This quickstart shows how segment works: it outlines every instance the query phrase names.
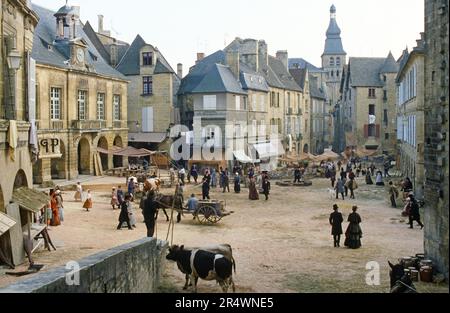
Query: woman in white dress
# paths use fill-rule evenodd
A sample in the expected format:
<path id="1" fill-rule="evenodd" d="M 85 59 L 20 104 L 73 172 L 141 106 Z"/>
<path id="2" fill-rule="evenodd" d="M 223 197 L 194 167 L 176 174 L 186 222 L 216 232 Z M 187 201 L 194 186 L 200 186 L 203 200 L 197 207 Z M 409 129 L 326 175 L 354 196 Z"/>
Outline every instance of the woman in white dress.
<path id="1" fill-rule="evenodd" d="M 134 210 L 133 203 L 130 201 L 128 205 L 128 212 L 130 223 L 130 225 L 134 228 L 136 228 L 137 221 L 136 220 L 136 216 Z"/>
<path id="2" fill-rule="evenodd" d="M 76 188 L 76 192 L 74 196 L 75 201 L 78 202 L 82 202 L 82 199 L 83 189 L 80 182 L 78 182 Z"/>

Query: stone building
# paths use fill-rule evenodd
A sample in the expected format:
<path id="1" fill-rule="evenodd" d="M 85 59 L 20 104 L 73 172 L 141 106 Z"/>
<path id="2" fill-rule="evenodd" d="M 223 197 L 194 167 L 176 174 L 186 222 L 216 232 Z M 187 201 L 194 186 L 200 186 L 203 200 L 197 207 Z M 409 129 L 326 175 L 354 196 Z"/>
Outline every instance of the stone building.
<path id="1" fill-rule="evenodd" d="M 25 225 L 24 211 L 12 202 L 14 191 L 21 187 L 32 187 L 32 163 L 36 156 L 29 150 L 36 151 L 29 146 L 36 143 L 35 135 L 30 142 L 30 128 L 35 119 L 34 91 L 29 82 L 34 80 L 34 65 L 32 59 L 30 58 L 33 44 L 33 34 L 38 21 L 38 17 L 29 5 L 28 1 L 22 0 L 11 1 L 0 0 L 0 18 L 1 22 L 0 39 L 0 60 L 2 67 L 0 74 L 0 165 L 1 171 L 0 184 L 0 266 L 4 264 L 18 265 L 22 263 L 24 255 L 23 244 L 23 233 L 22 226 Z M 14 227 L 8 226 L 8 222 L 15 221 Z"/>
<path id="2" fill-rule="evenodd" d="M 350 137 L 354 138 L 354 142 L 346 144 L 355 148 L 362 148 L 370 150 L 379 150 L 379 152 L 392 155 L 395 154 L 397 133 L 396 135 L 396 118 L 397 114 L 396 105 L 396 85 L 395 81 L 399 67 L 391 52 L 387 58 L 372 58 L 354 57 L 350 58 L 348 66 L 344 72 L 342 79 L 341 112 L 346 135 L 341 138 L 346 138 Z"/>
<path id="3" fill-rule="evenodd" d="M 118 147 L 126 147 L 128 143 L 127 114 L 127 80 L 122 74 L 111 67 L 98 51 L 84 31 L 79 19 L 79 7 L 66 5 L 55 12 L 33 4 L 33 8 L 37 13 L 40 20 L 35 32 L 32 56 L 36 61 L 37 115 L 40 150 L 39 159 L 33 170 L 34 183 L 47 185 L 54 179 L 76 179 L 80 175 L 100 175 L 103 170 L 126 165 L 127 161 L 120 157 L 109 155 L 98 155 L 97 147 L 108 150 Z"/>
<path id="4" fill-rule="evenodd" d="M 398 155 L 400 162 L 399 167 L 404 177 L 409 177 L 413 181 L 415 193 L 418 199 L 423 199 L 424 177 L 424 102 L 425 98 L 424 91 L 424 63 L 425 45 L 423 38 L 418 41 L 418 45 L 409 53 L 406 49 L 400 60 L 400 69 L 396 80 L 397 84 L 397 127 Z"/>
<path id="5" fill-rule="evenodd" d="M 448 281 L 449 265 L 449 185 L 448 179 L 449 172 L 449 62 L 449 0 L 425 0 L 425 28 L 426 46 L 425 69 L 425 149 L 425 208 L 424 212 L 425 236 L 425 251 L 428 257 L 434 261 L 438 270 L 443 273 Z"/>
<path id="6" fill-rule="evenodd" d="M 128 124 L 129 132 L 128 141 L 130 145 L 139 148 L 147 148 L 153 150 L 168 150 L 170 146 L 168 131 L 172 125 L 179 124 L 179 113 L 176 107 L 177 93 L 182 75 L 182 65 L 178 63 L 177 74 L 172 68 L 158 48 L 145 42 L 141 36 L 137 35 L 131 45 L 112 37 L 109 31 L 104 30 L 103 23 L 103 16 L 99 15 L 98 32 L 94 31 L 88 22 L 83 28 L 100 53 L 109 60 L 109 64 L 124 75 L 130 82 L 128 88 Z"/>
<path id="7" fill-rule="evenodd" d="M 323 88 L 319 84 L 318 78 L 310 74 L 309 80 L 311 103 L 311 151 L 316 154 L 322 154 L 325 150 L 329 148 L 331 142 L 330 133 L 330 128 L 331 114 L 327 109 L 328 107 L 327 98 Z"/>

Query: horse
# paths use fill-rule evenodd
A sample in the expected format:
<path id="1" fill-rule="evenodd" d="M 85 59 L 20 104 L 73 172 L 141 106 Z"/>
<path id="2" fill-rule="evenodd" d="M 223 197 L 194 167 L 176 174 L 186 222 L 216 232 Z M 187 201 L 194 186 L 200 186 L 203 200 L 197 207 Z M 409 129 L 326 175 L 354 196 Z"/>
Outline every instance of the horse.
<path id="1" fill-rule="evenodd" d="M 177 200 L 174 195 L 167 195 L 157 194 L 155 197 L 154 201 L 158 204 L 158 209 L 162 209 L 166 217 L 168 223 L 170 219 L 167 213 L 166 209 L 171 209 L 172 207 L 178 212 L 177 217 L 177 223 L 180 223 L 182 215 L 183 209 L 181 201 Z"/>
<path id="2" fill-rule="evenodd" d="M 401 264 L 394 265 L 390 262 L 388 262 L 391 269 L 390 274 L 390 282 L 391 288 L 390 293 L 418 293 L 410 277 L 405 272 L 404 266 Z"/>

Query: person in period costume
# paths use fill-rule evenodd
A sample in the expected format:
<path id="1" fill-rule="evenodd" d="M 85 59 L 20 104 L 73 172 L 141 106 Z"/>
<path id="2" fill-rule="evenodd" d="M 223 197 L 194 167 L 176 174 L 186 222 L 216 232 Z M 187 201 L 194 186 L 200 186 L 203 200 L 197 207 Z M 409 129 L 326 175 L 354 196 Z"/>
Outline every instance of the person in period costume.
<path id="1" fill-rule="evenodd" d="M 133 198 L 135 194 L 135 183 L 134 178 L 130 178 L 129 182 L 128 183 L 128 194 Z"/>
<path id="2" fill-rule="evenodd" d="M 133 206 L 133 203 L 130 201 L 127 207 L 129 219 L 130 225 L 134 228 L 136 228 L 137 220 L 136 222 L 136 217 Z"/>
<path id="3" fill-rule="evenodd" d="M 336 175 L 337 177 L 336 169 L 332 169 L 330 173 L 330 179 L 332 188 L 334 188 L 336 183 Z"/>
<path id="4" fill-rule="evenodd" d="M 294 172 L 294 184 L 299 183 L 300 183 L 301 177 L 301 173 L 300 168 L 297 167 Z"/>
<path id="5" fill-rule="evenodd" d="M 116 188 L 112 188 L 111 198 L 111 202 L 110 203 L 114 211 L 117 208 L 115 207 L 119 208 L 120 206 L 118 199 L 117 191 Z"/>
<path id="6" fill-rule="evenodd" d="M 413 223 L 415 220 L 421 228 L 422 229 L 424 228 L 424 224 L 421 222 L 420 207 L 414 195 L 411 194 L 408 199 L 409 199 L 409 211 L 408 209 L 409 217 L 409 224 L 411 229 L 413 229 L 414 228 Z"/>
<path id="7" fill-rule="evenodd" d="M 366 175 L 365 177 L 367 186 L 368 185 L 373 185 L 373 182 L 371 173 L 370 169 L 367 169 Z"/>
<path id="8" fill-rule="evenodd" d="M 344 221 L 342 214 L 338 211 L 339 207 L 336 203 L 333 207 L 334 212 L 330 215 L 329 221 L 331 226 L 332 226 L 332 233 L 331 233 L 334 239 L 334 247 L 340 247 L 341 236 L 343 233 L 342 224 Z"/>
<path id="9" fill-rule="evenodd" d="M 127 194 L 125 197 L 125 201 L 121 204 L 121 211 L 119 217 L 119 223 L 117 227 L 117 230 L 121 230 L 123 226 L 124 223 L 126 223 L 128 227 L 129 230 L 133 230 L 133 228 L 130 222 L 129 209 L 130 204 L 131 206 L 131 199 L 132 199 L 131 195 Z"/>
<path id="10" fill-rule="evenodd" d="M 385 184 L 383 180 L 383 175 L 381 171 L 378 171 L 376 175 L 376 186 L 385 186 Z"/>
<path id="11" fill-rule="evenodd" d="M 251 178 L 249 182 L 249 199 L 252 200 L 259 200 L 259 194 L 256 186 L 256 182 L 254 178 Z"/>
<path id="12" fill-rule="evenodd" d="M 55 198 L 58 210 L 59 218 L 61 223 L 64 222 L 64 210 L 63 199 L 61 193 L 62 192 L 58 189 L 56 190 L 55 191 Z"/>
<path id="13" fill-rule="evenodd" d="M 360 225 L 362 221 L 361 217 L 360 216 L 357 212 L 358 208 L 357 206 L 353 206 L 352 211 L 354 212 L 349 215 L 348 222 L 350 223 L 348 227 L 345 236 L 346 234 L 345 246 L 351 249 L 358 249 L 362 246 L 361 241 L 361 239 L 363 235 Z"/>
<path id="14" fill-rule="evenodd" d="M 234 192 L 238 194 L 241 192 L 241 178 L 238 172 L 236 172 L 234 180 Z"/>
<path id="15" fill-rule="evenodd" d="M 401 190 L 403 193 L 403 199 L 406 200 L 411 192 L 413 191 L 413 185 L 409 177 L 406 177 L 402 184 L 402 188 Z"/>
<path id="16" fill-rule="evenodd" d="M 209 194 L 210 190 L 210 181 L 207 176 L 206 174 L 203 178 L 202 185 L 202 194 L 203 200 L 209 200 L 210 198 Z"/>
<path id="17" fill-rule="evenodd" d="M 344 167 L 342 167 L 340 173 L 341 180 L 345 179 L 347 177 L 347 173 L 345 172 Z"/>
<path id="18" fill-rule="evenodd" d="M 266 201 L 269 200 L 269 196 L 271 188 L 271 184 L 267 176 L 264 176 L 263 180 L 262 185 L 263 192 L 265 196 L 265 199 Z"/>
<path id="19" fill-rule="evenodd" d="M 123 191 L 121 186 L 118 186 L 117 195 L 117 199 L 119 204 L 119 208 L 120 206 L 125 200 L 125 195 Z"/>
<path id="20" fill-rule="evenodd" d="M 178 174 L 179 178 L 179 182 L 181 185 L 185 185 L 186 170 L 185 170 L 183 166 L 179 171 Z"/>
<path id="21" fill-rule="evenodd" d="M 92 210 L 93 205 L 91 192 L 90 190 L 87 191 L 86 200 L 84 204 L 83 207 L 88 212 L 89 212 L 91 208 Z"/>
<path id="22" fill-rule="evenodd" d="M 213 168 L 211 169 L 210 178 L 210 186 L 213 188 L 217 188 L 217 173 L 215 168 Z"/>
<path id="23" fill-rule="evenodd" d="M 199 177 L 197 167 L 196 165 L 193 165 L 190 172 L 191 177 L 194 179 L 195 184 L 199 183 L 198 182 L 198 175 Z"/>
<path id="24" fill-rule="evenodd" d="M 82 202 L 82 199 L 83 189 L 80 182 L 78 182 L 76 187 L 76 191 L 74 197 L 75 201 L 78 202 Z"/>
<path id="25" fill-rule="evenodd" d="M 357 187 L 357 184 L 355 180 L 356 177 L 353 171 L 351 169 L 348 175 L 348 177 L 349 179 L 347 183 L 347 187 L 350 192 L 350 197 L 351 199 L 355 199 L 354 189 L 355 191 Z"/>
<path id="26" fill-rule="evenodd" d="M 59 216 L 59 212 L 57 203 L 55 191 L 51 189 L 50 194 L 50 203 L 52 214 L 51 226 L 60 226 L 61 224 Z"/>
<path id="27" fill-rule="evenodd" d="M 342 195 L 342 200 L 345 200 L 345 184 L 343 180 L 339 178 L 335 186 L 336 195 L 336 199 L 339 199 L 339 195 Z"/>
<path id="28" fill-rule="evenodd" d="M 225 169 L 221 175 L 223 175 L 223 180 L 222 184 L 223 188 L 223 193 L 227 192 L 226 191 L 230 192 L 229 180 L 229 176 L 228 169 Z"/>
<path id="29" fill-rule="evenodd" d="M 196 198 L 195 194 L 192 194 L 187 203 L 187 205 L 188 211 L 193 212 L 195 212 L 197 210 L 199 203 L 198 199 Z"/>
<path id="30" fill-rule="evenodd" d="M 153 191 L 149 191 L 143 205 L 143 209 L 142 212 L 144 217 L 144 221 L 146 225 L 147 231 L 147 237 L 152 237 L 154 236 L 155 228 L 155 223 L 157 216 L 157 204 L 155 201 L 155 192 Z"/>
<path id="31" fill-rule="evenodd" d="M 392 181 L 390 181 L 389 184 L 389 193 L 391 204 L 391 205 L 393 208 L 397 208 L 397 204 L 396 200 L 399 196 L 399 192 L 397 188 L 394 185 Z"/>
<path id="32" fill-rule="evenodd" d="M 338 168 L 338 171 L 341 171 L 342 166 L 342 162 L 339 160 L 337 164 Z"/>

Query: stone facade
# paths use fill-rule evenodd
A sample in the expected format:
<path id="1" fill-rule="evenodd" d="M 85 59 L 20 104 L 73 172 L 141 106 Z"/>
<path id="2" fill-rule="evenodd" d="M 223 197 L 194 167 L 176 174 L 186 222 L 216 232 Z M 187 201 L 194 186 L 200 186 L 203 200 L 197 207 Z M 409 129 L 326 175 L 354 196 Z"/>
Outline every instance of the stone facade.
<path id="1" fill-rule="evenodd" d="M 409 177 L 413 181 L 415 194 L 418 199 L 423 199 L 423 192 L 425 179 L 424 174 L 424 102 L 425 98 L 424 81 L 424 53 L 422 41 L 418 41 L 419 45 L 410 54 L 405 51 L 405 53 L 401 60 L 402 65 L 397 78 L 398 97 L 397 104 L 397 126 L 398 154 L 400 161 L 399 167 L 404 177 Z"/>
<path id="2" fill-rule="evenodd" d="M 36 97 L 37 109 L 38 135 L 40 150 L 39 160 L 33 169 L 34 182 L 43 186 L 52 185 L 52 180 L 57 179 L 75 180 L 80 175 L 101 175 L 102 173 L 96 163 L 98 153 L 97 148 L 111 150 L 114 146 L 123 147 L 128 147 L 127 108 L 127 81 L 119 72 L 115 71 L 103 60 L 103 68 L 97 71 L 100 55 L 79 60 L 78 54 L 86 47 L 87 42 L 83 39 L 73 39 L 65 38 L 67 31 L 60 36 L 57 32 L 51 47 L 44 51 L 41 46 L 35 47 L 33 54 L 36 58 L 36 82 L 37 92 Z M 121 157 L 99 154 L 100 159 L 103 170 L 127 165 L 127 160 Z M 59 51 L 65 47 L 70 47 L 68 67 L 64 64 L 48 64 L 47 58 L 58 59 L 52 52 Z M 42 8 L 37 8 L 42 18 L 38 27 L 40 37 L 44 27 L 45 23 L 52 23 L 48 20 L 53 17 L 52 12 Z M 78 31 L 81 38 L 85 35 L 76 27 L 76 22 L 74 31 Z M 54 15 L 58 19 L 61 10 Z M 75 44 L 81 48 L 70 48 Z M 79 101 L 82 96 L 83 102 Z"/>
<path id="3" fill-rule="evenodd" d="M 75 276 L 63 267 L 58 268 L 38 275 L 30 279 L 22 281 L 4 288 L 0 289 L 0 293 L 152 293 L 157 292 L 166 262 L 165 258 L 167 251 L 167 243 L 151 238 L 147 238 L 105 251 L 78 261 L 79 266 L 79 284 L 67 285 L 67 280 L 74 281 Z M 72 268 L 72 272 L 77 271 Z"/>
<path id="4" fill-rule="evenodd" d="M 436 264 L 438 270 L 443 273 L 448 281 L 449 265 L 449 187 L 448 179 L 449 175 L 449 71 L 448 63 L 449 57 L 449 0 L 425 0 L 425 27 L 426 47 L 425 70 L 425 168 L 425 201 L 426 205 L 424 217 L 425 229 L 425 252 Z"/>
<path id="5" fill-rule="evenodd" d="M 38 20 L 36 15 L 28 5 L 27 1 L 21 0 L 12 1 L 0 0 L 0 18 L 2 22 L 0 26 L 0 63 L 2 68 L 0 72 L 0 166 L 2 175 L 0 175 L 0 212 L 7 214 L 19 222 L 14 227 L 0 236 L 0 250 L 6 258 L 8 263 L 17 265 L 22 263 L 23 252 L 18 247 L 23 241 L 22 235 L 21 213 L 17 205 L 10 204 L 14 189 L 21 187 L 32 187 L 32 157 L 29 144 L 30 117 L 34 109 L 27 100 L 29 73 L 28 67 L 30 67 L 28 60 L 33 44 L 33 34 Z M 17 145 L 14 150 L 14 155 L 10 156 L 11 150 L 9 134 L 13 126 L 10 121 L 17 121 Z M 20 67 L 16 72 L 8 67 L 7 57 L 13 54 L 15 51 L 20 58 Z M 13 235 L 19 233 L 19 238 Z"/>

